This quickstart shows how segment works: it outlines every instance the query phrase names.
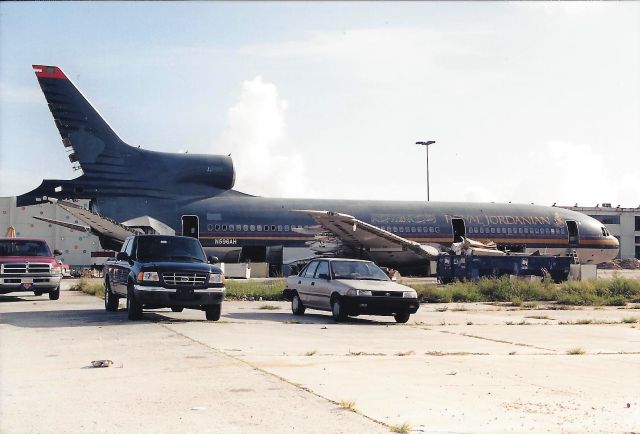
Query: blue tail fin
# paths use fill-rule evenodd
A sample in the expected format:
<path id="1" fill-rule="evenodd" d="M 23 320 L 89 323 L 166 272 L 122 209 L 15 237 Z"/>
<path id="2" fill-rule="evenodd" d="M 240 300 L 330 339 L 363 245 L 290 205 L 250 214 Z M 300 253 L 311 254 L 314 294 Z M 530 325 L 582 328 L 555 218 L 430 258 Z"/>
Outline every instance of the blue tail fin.
<path id="1" fill-rule="evenodd" d="M 69 155 L 69 159 L 74 165 L 78 163 L 86 175 L 95 170 L 100 171 L 100 166 L 107 165 L 112 166 L 121 164 L 122 151 L 131 147 L 121 140 L 113 130 L 68 78 L 60 68 L 53 66 L 33 65 L 37 78 L 62 139 L 65 148 L 72 151 Z"/>

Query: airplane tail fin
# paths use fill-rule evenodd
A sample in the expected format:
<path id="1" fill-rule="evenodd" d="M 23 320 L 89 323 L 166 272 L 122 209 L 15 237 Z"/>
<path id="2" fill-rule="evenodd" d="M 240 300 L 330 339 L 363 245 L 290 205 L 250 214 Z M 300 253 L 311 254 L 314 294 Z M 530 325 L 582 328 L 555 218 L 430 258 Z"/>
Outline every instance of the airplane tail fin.
<path id="1" fill-rule="evenodd" d="M 108 124 L 93 107 L 59 67 L 42 65 L 33 65 L 34 70 L 66 149 L 70 151 L 69 158 L 75 169 L 82 169 L 85 174 L 93 169 L 100 170 L 96 165 L 118 165 L 121 155 L 123 150 L 131 147 L 121 140 Z"/>

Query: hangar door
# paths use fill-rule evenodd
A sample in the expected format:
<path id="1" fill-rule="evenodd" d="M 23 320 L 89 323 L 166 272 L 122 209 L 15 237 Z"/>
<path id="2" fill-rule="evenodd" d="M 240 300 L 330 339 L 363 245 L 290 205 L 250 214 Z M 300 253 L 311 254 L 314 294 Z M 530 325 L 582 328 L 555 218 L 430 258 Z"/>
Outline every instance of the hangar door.
<path id="1" fill-rule="evenodd" d="M 199 237 L 199 232 L 198 217 L 195 215 L 182 215 L 182 236 L 189 236 L 198 239 Z"/>

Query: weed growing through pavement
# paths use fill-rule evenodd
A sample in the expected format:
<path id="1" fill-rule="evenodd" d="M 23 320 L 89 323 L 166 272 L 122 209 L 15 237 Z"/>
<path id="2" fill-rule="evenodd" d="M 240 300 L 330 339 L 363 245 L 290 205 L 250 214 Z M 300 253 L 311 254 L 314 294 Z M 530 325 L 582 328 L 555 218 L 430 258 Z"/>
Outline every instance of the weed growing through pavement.
<path id="1" fill-rule="evenodd" d="M 342 400 L 337 404 L 343 409 L 354 412 L 357 412 L 356 404 L 355 401 L 351 400 Z"/>
<path id="2" fill-rule="evenodd" d="M 567 350 L 566 354 L 569 355 L 582 355 L 586 354 L 586 350 L 580 347 L 575 347 L 568 350 Z"/>
<path id="3" fill-rule="evenodd" d="M 278 310 L 282 308 L 280 306 L 265 304 L 259 307 L 260 310 Z"/>
<path id="4" fill-rule="evenodd" d="M 626 317 L 622 319 L 622 323 L 626 323 L 630 324 L 639 322 L 638 321 L 638 318 L 634 317 Z"/>
<path id="5" fill-rule="evenodd" d="M 305 353 L 305 356 L 312 356 L 316 354 L 317 354 L 317 350 L 311 350 L 313 351 L 309 351 Z"/>
<path id="6" fill-rule="evenodd" d="M 406 423 L 402 423 L 404 424 L 395 424 L 389 425 L 390 432 L 402 434 L 406 434 L 410 432 L 412 430 L 412 426 Z"/>

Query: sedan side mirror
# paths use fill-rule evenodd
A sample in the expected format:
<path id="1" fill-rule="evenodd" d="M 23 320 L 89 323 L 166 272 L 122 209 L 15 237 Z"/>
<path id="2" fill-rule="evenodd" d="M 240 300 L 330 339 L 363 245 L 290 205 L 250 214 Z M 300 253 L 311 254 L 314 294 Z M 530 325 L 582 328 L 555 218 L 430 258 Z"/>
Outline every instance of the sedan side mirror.
<path id="1" fill-rule="evenodd" d="M 116 256 L 116 259 L 119 261 L 125 261 L 129 259 L 129 258 L 126 252 L 118 252 Z"/>
<path id="2" fill-rule="evenodd" d="M 208 256 L 208 262 L 211 264 L 215 264 L 219 263 L 219 259 L 215 256 Z"/>
<path id="3" fill-rule="evenodd" d="M 54 253 L 54 256 L 58 256 L 62 255 L 62 251 L 57 249 L 55 249 L 53 253 Z"/>
<path id="4" fill-rule="evenodd" d="M 319 279 L 328 280 L 329 280 L 329 275 L 325 273 L 320 273 L 318 276 Z"/>

